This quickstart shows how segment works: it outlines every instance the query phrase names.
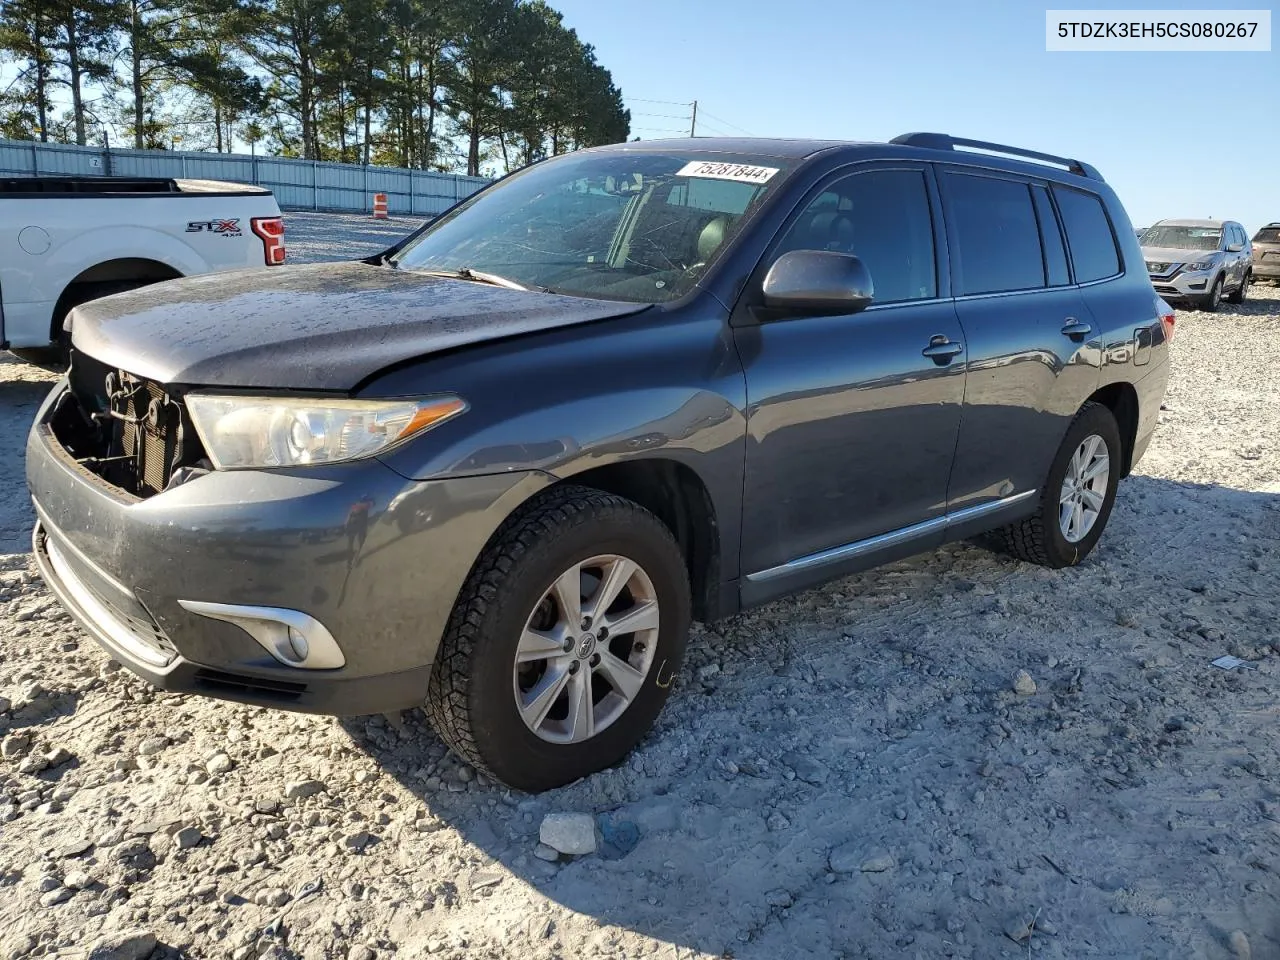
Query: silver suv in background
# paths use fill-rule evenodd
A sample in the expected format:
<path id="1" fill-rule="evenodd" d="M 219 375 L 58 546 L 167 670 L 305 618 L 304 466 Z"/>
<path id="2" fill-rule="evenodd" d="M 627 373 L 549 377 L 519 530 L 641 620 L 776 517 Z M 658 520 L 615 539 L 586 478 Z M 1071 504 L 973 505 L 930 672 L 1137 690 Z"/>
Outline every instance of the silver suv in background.
<path id="1" fill-rule="evenodd" d="M 1253 275 L 1255 279 L 1267 280 L 1273 283 L 1280 283 L 1280 222 L 1272 222 L 1258 230 L 1252 239 L 1253 255 Z"/>
<path id="2" fill-rule="evenodd" d="M 1253 275 L 1251 244 L 1243 228 L 1238 222 L 1203 219 L 1172 219 L 1156 222 L 1141 236 L 1140 242 L 1147 269 L 1156 293 L 1172 303 L 1190 302 L 1202 310 L 1213 312 L 1224 297 L 1231 303 L 1243 303 Z"/>

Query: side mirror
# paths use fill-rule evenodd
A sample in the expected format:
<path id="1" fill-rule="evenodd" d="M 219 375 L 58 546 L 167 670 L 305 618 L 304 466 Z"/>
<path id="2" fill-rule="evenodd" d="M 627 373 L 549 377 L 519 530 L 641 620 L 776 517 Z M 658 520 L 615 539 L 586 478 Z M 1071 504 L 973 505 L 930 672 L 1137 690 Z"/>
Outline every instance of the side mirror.
<path id="1" fill-rule="evenodd" d="M 859 312 L 872 303 L 874 296 L 873 281 L 864 263 L 856 256 L 835 252 L 812 250 L 796 250 L 785 253 L 773 263 L 765 277 L 762 290 L 766 307 L 795 311 L 834 314 Z"/>
<path id="2" fill-rule="evenodd" d="M 1227 248 L 1227 252 L 1236 253 L 1241 252 L 1244 248 L 1243 244 L 1237 243 L 1230 243 Z"/>

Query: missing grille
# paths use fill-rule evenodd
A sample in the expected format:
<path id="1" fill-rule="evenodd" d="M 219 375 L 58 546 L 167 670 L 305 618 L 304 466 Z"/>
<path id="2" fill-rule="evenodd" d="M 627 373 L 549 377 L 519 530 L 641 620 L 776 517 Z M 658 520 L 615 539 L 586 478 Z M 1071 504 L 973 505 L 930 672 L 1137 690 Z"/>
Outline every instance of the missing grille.
<path id="1" fill-rule="evenodd" d="M 105 365 L 80 353 L 73 357 L 70 374 L 71 390 L 62 396 L 48 423 L 65 450 L 82 466 L 114 486 L 138 497 L 148 497 L 167 489 L 175 473 L 185 467 L 199 467 L 206 460 L 180 394 L 162 384 Z"/>

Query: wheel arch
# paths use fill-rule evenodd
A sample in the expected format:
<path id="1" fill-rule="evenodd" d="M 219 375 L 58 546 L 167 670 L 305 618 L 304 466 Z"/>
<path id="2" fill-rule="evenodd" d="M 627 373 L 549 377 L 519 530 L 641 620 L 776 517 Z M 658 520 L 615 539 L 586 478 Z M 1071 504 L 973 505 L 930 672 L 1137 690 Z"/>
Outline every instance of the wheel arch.
<path id="1" fill-rule="evenodd" d="M 180 278 L 184 274 L 172 265 L 146 257 L 121 257 L 100 262 L 84 269 L 65 285 L 59 296 L 54 308 L 50 323 L 50 341 L 57 340 L 67 313 L 74 306 L 83 301 L 78 299 L 89 287 L 101 284 L 114 284 L 138 282 L 138 286 Z"/>
<path id="2" fill-rule="evenodd" d="M 1117 381 L 1102 387 L 1089 397 L 1088 401 L 1100 404 L 1110 410 L 1118 425 L 1122 446 L 1122 467 L 1120 477 L 1127 477 L 1131 471 L 1139 421 L 1139 399 L 1135 386 L 1125 381 Z"/>
<path id="3" fill-rule="evenodd" d="M 684 556 L 690 580 L 694 618 L 701 620 L 711 620 L 723 615 L 723 599 L 720 595 L 721 547 L 720 526 L 714 502 L 708 487 L 695 470 L 682 462 L 665 458 L 635 458 L 591 468 L 564 477 L 556 485 L 586 486 L 629 499 L 655 514 L 673 534 Z"/>

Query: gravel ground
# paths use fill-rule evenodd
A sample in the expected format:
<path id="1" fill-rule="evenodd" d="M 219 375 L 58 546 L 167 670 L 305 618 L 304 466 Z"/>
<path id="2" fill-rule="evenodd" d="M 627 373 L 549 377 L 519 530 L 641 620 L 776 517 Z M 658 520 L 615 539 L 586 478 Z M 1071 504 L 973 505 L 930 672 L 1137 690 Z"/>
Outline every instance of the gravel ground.
<path id="1" fill-rule="evenodd" d="M 1280 291 L 1258 289 L 1249 305 L 1179 315 L 1167 412 L 1150 451 L 1127 483 L 1099 549 L 1082 568 L 1054 573 L 958 544 L 695 630 L 686 670 L 656 730 L 625 765 L 537 798 L 504 791 L 447 755 L 419 712 L 354 720 L 308 717 L 158 693 L 120 669 L 60 613 L 38 580 L 29 553 L 30 508 L 21 493 L 23 436 L 49 376 L 9 359 L 0 365 L 1 484 L 13 491 L 0 508 L 0 958 L 81 955 L 101 940 L 98 956 L 327 958 L 444 957 L 827 957 L 1264 958 L 1280 956 L 1280 752 L 1274 735 L 1280 674 L 1280 385 L 1268 360 L 1280 353 Z M 370 253 L 407 224 L 290 215 L 291 259 Z M 545 815 L 559 812 L 594 816 L 601 844 L 593 854 L 563 857 L 538 842 Z M 1254 667 L 1226 673 L 1209 663 L 1230 652 Z"/>

